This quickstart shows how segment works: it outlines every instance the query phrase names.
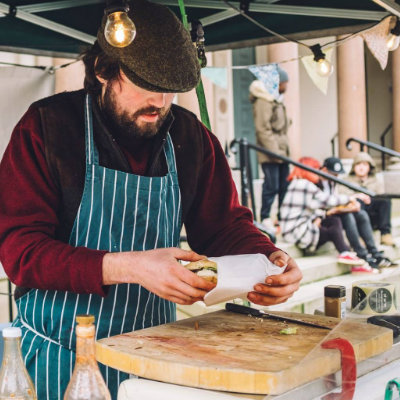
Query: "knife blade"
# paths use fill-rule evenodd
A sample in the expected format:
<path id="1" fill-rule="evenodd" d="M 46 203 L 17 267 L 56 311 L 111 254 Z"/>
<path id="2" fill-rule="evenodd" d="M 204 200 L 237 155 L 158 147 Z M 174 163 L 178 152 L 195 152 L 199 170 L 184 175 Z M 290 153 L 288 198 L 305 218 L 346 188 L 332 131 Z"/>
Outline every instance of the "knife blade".
<path id="1" fill-rule="evenodd" d="M 281 316 L 265 312 L 265 311 L 233 303 L 225 303 L 225 309 L 232 312 L 255 316 L 261 318 L 267 318 L 296 323 L 297 324 L 309 326 L 324 329 L 332 330 L 331 327 L 315 323 L 305 321 L 293 318 L 289 318 L 284 316 Z"/>

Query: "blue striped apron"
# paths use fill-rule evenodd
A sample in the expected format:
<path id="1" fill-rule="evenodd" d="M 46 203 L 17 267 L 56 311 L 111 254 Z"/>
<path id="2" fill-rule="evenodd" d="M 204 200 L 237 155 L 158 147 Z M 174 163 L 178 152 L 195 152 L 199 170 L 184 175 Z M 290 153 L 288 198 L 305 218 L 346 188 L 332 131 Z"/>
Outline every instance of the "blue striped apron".
<path id="1" fill-rule="evenodd" d="M 106 297 L 68 292 L 33 289 L 17 300 L 18 315 L 13 324 L 22 328 L 21 345 L 25 363 L 35 385 L 39 400 L 57 400 L 62 398 L 71 376 L 75 360 L 75 315 L 80 314 L 93 314 L 96 318 L 96 335 L 97 339 L 174 321 L 176 317 L 176 305 L 161 298 L 137 284 L 119 284 L 110 286 Z M 85 102 L 86 170 L 84 190 L 69 242 L 71 245 L 117 252 L 136 250 L 136 251 L 178 246 L 181 226 L 181 201 L 173 145 L 169 133 L 164 148 L 168 169 L 167 175 L 160 177 L 143 177 L 99 166 L 98 152 L 93 140 L 91 100 L 87 95 Z M 105 380 L 114 400 L 117 396 L 118 385 L 129 376 L 116 370 L 100 365 Z"/>

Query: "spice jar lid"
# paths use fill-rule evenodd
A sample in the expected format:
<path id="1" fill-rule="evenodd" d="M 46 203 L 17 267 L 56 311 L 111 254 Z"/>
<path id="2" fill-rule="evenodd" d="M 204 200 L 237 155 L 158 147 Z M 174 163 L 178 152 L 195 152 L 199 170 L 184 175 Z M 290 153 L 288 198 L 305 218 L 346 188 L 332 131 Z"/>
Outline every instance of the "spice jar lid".
<path id="1" fill-rule="evenodd" d="M 337 285 L 329 285 L 324 287 L 324 296 L 334 298 L 346 297 L 346 290 L 345 286 Z"/>
<path id="2" fill-rule="evenodd" d="M 88 315 L 84 314 L 82 315 L 77 315 L 76 318 L 76 322 L 80 325 L 90 325 L 94 323 L 95 321 L 95 317 L 92 315 Z"/>

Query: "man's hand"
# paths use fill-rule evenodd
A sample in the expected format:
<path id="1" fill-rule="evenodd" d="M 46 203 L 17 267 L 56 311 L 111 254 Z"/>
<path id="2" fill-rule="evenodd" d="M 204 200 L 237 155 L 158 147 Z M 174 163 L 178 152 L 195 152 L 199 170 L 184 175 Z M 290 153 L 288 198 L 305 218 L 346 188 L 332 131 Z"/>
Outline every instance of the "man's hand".
<path id="1" fill-rule="evenodd" d="M 293 295 L 294 292 L 298 290 L 302 274 L 295 261 L 283 251 L 280 250 L 273 253 L 269 256 L 269 260 L 273 262 L 276 265 L 282 267 L 287 266 L 284 272 L 278 275 L 272 275 L 266 278 L 265 283 L 260 283 L 254 286 L 254 291 L 248 294 L 248 299 L 254 303 L 265 306 L 279 304 L 284 302 Z"/>
<path id="2" fill-rule="evenodd" d="M 177 248 L 165 248 L 153 250 L 132 252 L 108 253 L 103 257 L 103 283 L 107 285 L 121 283 L 136 283 L 141 285 L 152 292 L 163 298 L 179 304 L 188 305 L 202 299 L 206 293 L 215 287 L 215 284 L 201 278 L 181 265 L 177 260 L 192 261 L 197 261 L 205 257 L 191 251 L 184 250 Z"/>

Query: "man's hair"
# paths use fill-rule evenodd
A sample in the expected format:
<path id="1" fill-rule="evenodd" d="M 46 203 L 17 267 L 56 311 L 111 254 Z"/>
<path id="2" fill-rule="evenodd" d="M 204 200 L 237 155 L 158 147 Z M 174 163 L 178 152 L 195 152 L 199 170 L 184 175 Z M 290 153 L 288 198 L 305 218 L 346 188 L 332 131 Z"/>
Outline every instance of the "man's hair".
<path id="1" fill-rule="evenodd" d="M 85 71 L 84 88 L 86 92 L 94 96 L 100 95 L 101 91 L 102 85 L 97 78 L 96 74 L 108 81 L 112 81 L 120 78 L 120 65 L 118 61 L 105 54 L 96 41 L 89 49 L 82 53 L 81 57 L 85 67 Z"/>

